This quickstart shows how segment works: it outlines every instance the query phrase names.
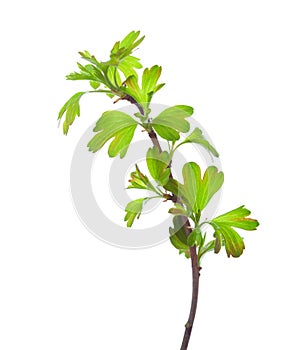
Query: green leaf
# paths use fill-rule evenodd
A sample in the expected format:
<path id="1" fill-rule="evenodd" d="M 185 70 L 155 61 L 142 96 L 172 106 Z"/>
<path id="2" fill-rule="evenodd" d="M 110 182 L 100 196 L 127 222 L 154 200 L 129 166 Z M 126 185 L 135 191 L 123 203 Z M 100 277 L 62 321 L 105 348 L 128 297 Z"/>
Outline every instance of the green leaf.
<path id="1" fill-rule="evenodd" d="M 186 218 L 181 216 L 175 216 L 173 219 L 173 224 L 174 228 L 170 227 L 169 230 L 170 236 L 170 240 L 172 244 L 175 248 L 179 250 L 180 253 L 184 253 L 186 257 L 189 257 L 189 247 L 187 243 L 187 239 L 183 223 Z"/>
<path id="2" fill-rule="evenodd" d="M 184 165 L 182 171 L 184 183 L 182 184 L 174 179 L 170 179 L 164 186 L 165 189 L 173 193 L 182 198 L 183 203 L 186 205 L 188 210 L 193 212 L 196 214 L 200 214 L 202 210 L 206 207 L 213 195 L 219 190 L 223 183 L 224 178 L 222 172 L 218 172 L 217 168 L 213 166 L 207 167 L 202 180 L 201 175 L 201 170 L 198 164 L 193 162 L 189 162 Z"/>
<path id="3" fill-rule="evenodd" d="M 98 89 L 100 85 L 100 83 L 96 81 L 90 81 L 90 86 L 94 89 Z"/>
<path id="4" fill-rule="evenodd" d="M 125 218 L 124 216 L 124 221 L 127 221 L 127 227 L 131 227 L 135 219 L 135 218 L 139 219 L 143 206 L 143 202 L 148 198 L 139 198 L 141 199 L 137 199 L 128 203 L 125 209 L 126 213 Z"/>
<path id="5" fill-rule="evenodd" d="M 122 43 L 118 46 L 120 47 L 129 48 L 133 45 L 135 41 L 138 37 L 140 33 L 140 31 L 133 31 L 126 35 L 126 37 L 120 42 Z"/>
<path id="6" fill-rule="evenodd" d="M 178 196 L 181 194 L 180 189 L 182 186 L 178 181 L 172 178 L 164 185 L 164 187 L 165 189 L 170 192 Z"/>
<path id="7" fill-rule="evenodd" d="M 72 125 L 76 117 L 76 116 L 80 117 L 80 98 L 87 92 L 79 92 L 75 94 L 63 105 L 63 106 L 59 112 L 58 119 L 59 120 L 60 120 L 66 111 L 64 123 L 63 124 L 63 132 L 66 136 L 67 132 L 68 134 L 69 126 Z"/>
<path id="8" fill-rule="evenodd" d="M 137 77 L 137 73 L 135 69 L 139 69 L 143 67 L 139 61 L 139 58 L 137 58 L 133 56 L 127 56 L 119 63 L 118 68 L 124 75 L 125 79 L 125 81 L 128 77 L 133 75 L 133 76 Z"/>
<path id="9" fill-rule="evenodd" d="M 147 166 L 150 173 L 154 180 L 156 180 L 159 185 L 163 186 L 168 182 L 170 174 L 170 170 L 169 166 L 170 162 L 170 156 L 168 152 L 167 151 L 159 152 L 159 151 L 158 147 L 154 147 L 148 149 L 146 157 Z"/>
<path id="10" fill-rule="evenodd" d="M 214 155 L 214 156 L 219 157 L 219 155 L 215 148 L 207 141 L 203 135 L 201 130 L 199 128 L 195 128 L 191 134 L 187 136 L 187 137 L 184 141 L 179 144 L 181 145 L 187 143 L 194 143 L 198 144 L 202 146 Z"/>
<path id="11" fill-rule="evenodd" d="M 68 80 L 82 80 L 97 81 L 104 84 L 106 83 L 105 78 L 102 71 L 100 70 L 95 66 L 91 64 L 88 64 L 84 66 L 79 63 L 77 63 L 78 66 L 80 70 L 80 72 L 73 72 L 66 76 L 67 81 Z"/>
<path id="12" fill-rule="evenodd" d="M 101 62 L 97 61 L 97 59 L 86 50 L 82 52 L 79 52 L 80 56 L 84 59 L 92 64 L 96 67 L 101 71 L 104 71 L 105 67 L 105 65 Z"/>
<path id="13" fill-rule="evenodd" d="M 157 117 L 153 119 L 152 123 L 153 127 L 159 135 L 163 138 L 172 141 L 177 141 L 180 137 L 179 132 L 188 132 L 190 128 L 190 124 L 185 119 L 193 114 L 193 108 L 188 106 L 180 105 L 168 108 L 161 112 Z"/>
<path id="14" fill-rule="evenodd" d="M 223 224 L 242 229 L 247 230 L 255 230 L 259 224 L 257 220 L 249 218 L 246 217 L 252 213 L 247 209 L 243 205 L 235 209 L 224 214 L 219 216 L 212 220 L 215 223 L 219 225 Z"/>
<path id="15" fill-rule="evenodd" d="M 198 256 L 199 265 L 200 265 L 202 258 L 205 254 L 209 252 L 214 250 L 215 248 L 215 240 L 213 240 L 207 243 L 202 247 L 199 249 Z"/>
<path id="16" fill-rule="evenodd" d="M 201 231 L 198 229 L 194 229 L 190 234 L 187 239 L 187 243 L 189 247 L 191 247 L 195 245 L 196 243 L 199 247 L 201 245 L 202 239 Z"/>
<path id="17" fill-rule="evenodd" d="M 137 189 L 141 189 L 148 190 L 153 192 L 158 193 L 154 186 L 151 183 L 147 176 L 142 173 L 137 165 L 135 165 L 136 170 L 135 171 L 131 173 L 131 179 L 128 181 L 132 184 L 127 187 L 129 189 L 133 188 Z"/>
<path id="18" fill-rule="evenodd" d="M 201 193 L 201 171 L 199 165 L 193 162 L 188 163 L 184 164 L 182 171 L 184 181 L 184 185 L 179 188 L 179 193 L 183 198 L 183 200 L 188 207 L 195 213 L 197 213 L 199 209 L 203 209 L 198 206 L 200 191 Z"/>
<path id="19" fill-rule="evenodd" d="M 197 200 L 197 204 L 199 209 L 201 210 L 206 207 L 208 203 L 216 192 L 222 187 L 224 180 L 224 176 L 223 172 L 219 172 L 217 168 L 214 166 L 209 166 L 206 170 L 204 174 L 203 180 L 201 181 L 200 190 Z"/>
<path id="20" fill-rule="evenodd" d="M 156 65 L 150 68 L 146 68 L 143 73 L 142 78 L 142 93 L 144 97 L 144 101 L 142 102 L 150 102 L 152 96 L 154 92 L 158 91 L 162 86 L 158 88 L 157 86 L 157 82 L 160 77 L 162 69 L 162 67 Z"/>
<path id="21" fill-rule="evenodd" d="M 210 221 L 210 223 L 215 229 L 215 253 L 218 253 L 223 245 L 225 246 L 228 257 L 231 255 L 234 257 L 238 257 L 242 254 L 245 247 L 242 237 L 235 231 L 232 227 L 240 228 L 246 230 L 255 230 L 259 224 L 258 222 L 259 221 L 246 217 L 250 215 L 250 211 L 243 206 L 242 206 L 235 209 L 217 217 Z"/>
<path id="22" fill-rule="evenodd" d="M 134 98 L 136 102 L 142 104 L 142 102 L 145 102 L 143 97 L 142 92 L 138 84 L 138 80 L 137 76 L 131 75 L 133 76 L 129 76 L 125 82 L 126 86 L 124 89 L 124 90 L 126 93 Z"/>
<path id="23" fill-rule="evenodd" d="M 241 256 L 245 247 L 243 239 L 233 228 L 225 225 L 221 225 L 216 229 L 215 234 L 217 244 L 215 244 L 215 253 L 219 252 L 221 248 L 221 244 L 225 246 L 226 252 L 228 257 L 232 256 L 236 258 L 237 257 Z"/>
<path id="24" fill-rule="evenodd" d="M 98 133 L 92 138 L 88 144 L 89 150 L 93 152 L 96 152 L 103 147 L 104 144 L 109 140 L 114 137 L 114 139 L 110 145 L 108 152 L 110 157 L 114 157 L 120 153 L 120 158 L 124 157 L 126 153 L 134 134 L 134 132 L 137 126 L 137 123 L 132 117 L 125 113 L 120 111 L 108 111 L 103 113 L 101 117 L 97 122 L 94 131 Z"/>

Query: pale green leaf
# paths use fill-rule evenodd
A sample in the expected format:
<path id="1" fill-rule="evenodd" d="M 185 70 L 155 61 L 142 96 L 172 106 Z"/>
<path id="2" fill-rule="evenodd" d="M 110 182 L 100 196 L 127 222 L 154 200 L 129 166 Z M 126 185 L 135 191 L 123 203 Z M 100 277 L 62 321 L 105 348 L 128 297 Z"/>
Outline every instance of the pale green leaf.
<path id="1" fill-rule="evenodd" d="M 139 219 L 143 206 L 143 202 L 148 198 L 141 198 L 132 201 L 128 203 L 125 209 L 126 213 L 125 218 L 124 216 L 124 221 L 127 221 L 127 227 L 131 227 L 135 219 L 135 218 Z"/>
<path id="2" fill-rule="evenodd" d="M 97 122 L 94 131 L 98 133 L 92 138 L 88 144 L 89 150 L 93 152 L 96 152 L 103 147 L 104 144 L 109 140 L 114 137 L 114 139 L 110 145 L 109 149 L 109 153 L 110 157 L 115 156 L 119 153 L 121 158 L 124 156 L 131 141 L 135 130 L 137 125 L 137 123 L 132 117 L 125 113 L 120 111 L 106 111 Z"/>
<path id="3" fill-rule="evenodd" d="M 170 156 L 168 152 L 167 151 L 159 152 L 159 150 L 157 147 L 153 147 L 148 149 L 146 157 L 147 166 L 150 173 L 153 178 L 153 179 L 157 181 L 159 185 L 163 186 L 168 182 L 170 174 L 170 170 L 169 166 L 170 162 Z"/>
<path id="4" fill-rule="evenodd" d="M 199 128 L 195 128 L 191 134 L 186 137 L 186 138 L 180 145 L 187 143 L 194 143 L 198 144 L 202 146 L 214 155 L 214 156 L 219 157 L 219 155 L 215 148 L 207 141 L 203 135 L 201 130 Z"/>
<path id="5" fill-rule="evenodd" d="M 204 174 L 203 180 L 201 182 L 200 190 L 199 194 L 197 198 L 197 202 L 198 208 L 202 210 L 204 208 L 205 208 L 215 193 L 222 187 L 224 180 L 224 176 L 223 172 L 219 172 L 217 168 L 214 166 L 209 166 L 206 170 Z"/>
<path id="6" fill-rule="evenodd" d="M 158 116 L 153 119 L 152 124 L 157 133 L 162 137 L 168 140 L 175 141 L 179 139 L 179 132 L 188 132 L 190 128 L 190 123 L 185 119 L 189 117 L 193 114 L 193 108 L 188 106 L 181 105 L 177 105 L 166 109 L 159 114 Z M 166 132 L 163 131 L 166 129 Z"/>
<path id="7" fill-rule="evenodd" d="M 252 213 L 247 209 L 243 205 L 233 210 L 219 216 L 212 220 L 216 223 L 219 224 L 223 224 L 227 225 L 246 230 L 255 230 L 259 224 L 257 220 L 249 218 L 246 217 Z"/>
<path id="8" fill-rule="evenodd" d="M 69 126 L 72 125 L 76 117 L 76 116 L 80 117 L 80 98 L 87 92 L 79 92 L 75 94 L 63 105 L 59 112 L 58 119 L 60 120 L 64 114 L 65 112 L 65 119 L 63 125 L 63 130 L 64 134 L 68 134 Z"/>

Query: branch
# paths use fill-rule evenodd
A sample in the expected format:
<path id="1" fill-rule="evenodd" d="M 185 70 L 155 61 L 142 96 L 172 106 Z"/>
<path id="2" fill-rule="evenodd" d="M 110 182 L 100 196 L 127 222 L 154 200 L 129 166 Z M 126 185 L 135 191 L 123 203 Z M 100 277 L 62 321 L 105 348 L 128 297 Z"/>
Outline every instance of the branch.
<path id="1" fill-rule="evenodd" d="M 196 244 L 189 249 L 190 253 L 192 272 L 192 298 L 189 316 L 188 320 L 185 326 L 185 331 L 182 343 L 180 350 L 187 350 L 191 334 L 196 313 L 198 298 L 199 284 L 200 268 L 198 264 L 198 258 Z M 163 151 L 160 144 L 156 133 L 152 127 L 148 134 L 154 146 L 158 147 L 160 153 Z M 191 228 L 190 221 L 184 217 L 180 216 L 187 238 L 192 231 Z M 127 95 L 121 98 L 128 101 L 131 103 L 136 105 L 142 115 L 144 115 L 144 111 L 142 107 L 132 96 Z M 181 200 L 174 194 L 172 193 L 173 201 L 179 202 Z M 173 178 L 171 167 L 170 163 L 170 178 Z"/>

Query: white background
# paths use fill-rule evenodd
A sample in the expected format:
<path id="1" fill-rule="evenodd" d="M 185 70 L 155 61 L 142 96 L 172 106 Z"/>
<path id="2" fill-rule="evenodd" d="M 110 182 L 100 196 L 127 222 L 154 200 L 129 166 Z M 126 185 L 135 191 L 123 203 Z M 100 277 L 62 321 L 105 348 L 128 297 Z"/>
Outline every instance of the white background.
<path id="1" fill-rule="evenodd" d="M 1 42 L 1 148 L 0 325 L 0 348 L 4 350 L 28 349 L 33 350 L 117 349 L 138 350 L 160 349 L 179 350 L 190 303 L 190 262 L 177 255 L 176 250 L 167 243 L 148 250 L 128 251 L 106 245 L 87 232 L 72 207 L 69 188 L 69 170 L 73 150 L 82 133 L 104 110 L 112 108 L 111 102 L 106 96 L 91 102 L 66 138 L 57 127 L 56 117 L 61 106 L 71 94 L 84 88 L 83 82 L 68 82 L 63 77 L 74 69 L 78 51 L 87 49 L 103 60 L 114 42 L 132 30 L 140 29 L 146 38 L 139 51 L 145 65 L 160 64 L 164 70 L 162 78 L 167 84 L 154 101 L 166 104 L 189 104 L 195 107 L 195 115 L 209 133 L 220 152 L 225 176 L 225 185 L 220 211 L 225 211 L 244 203 L 262 223 L 257 231 L 245 233 L 246 251 L 240 259 L 227 259 L 223 251 L 219 256 L 211 254 L 205 259 L 201 278 L 199 307 L 189 349 L 292 349 L 292 211 L 292 94 L 293 90 L 292 1 L 249 0 L 144 2 L 132 1 L 72 1 L 44 2 L 30 0 L 2 2 L 0 10 Z"/>

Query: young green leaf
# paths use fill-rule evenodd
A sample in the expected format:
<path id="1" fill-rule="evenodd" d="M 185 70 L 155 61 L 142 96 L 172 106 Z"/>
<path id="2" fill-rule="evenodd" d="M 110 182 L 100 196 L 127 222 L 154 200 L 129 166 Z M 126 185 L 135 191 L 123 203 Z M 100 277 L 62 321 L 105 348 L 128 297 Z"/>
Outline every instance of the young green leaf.
<path id="1" fill-rule="evenodd" d="M 66 111 L 65 118 L 63 125 L 63 132 L 66 136 L 67 132 L 68 134 L 69 126 L 72 125 L 76 117 L 76 116 L 80 117 L 80 103 L 79 105 L 80 98 L 87 92 L 79 92 L 75 94 L 63 105 L 63 106 L 59 112 L 58 118 L 60 121 Z"/>
<path id="2" fill-rule="evenodd" d="M 154 180 L 156 180 L 159 185 L 163 186 L 168 182 L 170 174 L 170 170 L 169 166 L 170 162 L 170 156 L 168 152 L 167 151 L 159 152 L 159 151 L 158 147 L 154 147 L 148 149 L 146 157 L 147 166 L 150 173 Z"/>
<path id="3" fill-rule="evenodd" d="M 119 154 L 122 159 L 125 155 L 132 139 L 136 128 L 137 127 L 137 123 L 132 117 L 125 113 L 120 111 L 106 111 L 97 122 L 94 131 L 98 133 L 92 138 L 88 144 L 89 150 L 93 152 L 96 152 L 103 147 L 103 146 L 109 139 L 115 138 L 110 145 L 108 152 L 110 157 L 113 157 Z"/>
<path id="4" fill-rule="evenodd" d="M 137 77 L 137 73 L 135 69 L 139 69 L 143 67 L 139 61 L 139 58 L 137 58 L 133 56 L 126 56 L 119 64 L 118 68 L 123 74 L 125 78 L 125 80 L 129 77 L 133 75 L 133 76 Z"/>
<path id="5" fill-rule="evenodd" d="M 180 145 L 182 145 L 186 143 L 194 143 L 198 144 L 202 146 L 210 152 L 216 157 L 219 157 L 219 155 L 215 148 L 207 141 L 203 135 L 201 130 L 197 127 L 198 128 L 195 128 L 191 134 L 187 136 L 185 140 L 179 144 L 176 148 Z"/>
<path id="6" fill-rule="evenodd" d="M 187 238 L 187 243 L 189 247 L 191 247 L 195 245 L 200 246 L 202 242 L 202 236 L 201 231 L 197 228 L 193 230 Z"/>
<path id="7" fill-rule="evenodd" d="M 158 91 L 165 84 L 160 84 L 160 87 L 156 85 L 160 77 L 162 69 L 162 67 L 156 65 L 150 68 L 146 68 L 143 73 L 142 78 L 142 93 L 144 97 L 144 101 L 142 102 L 150 102 L 152 96 L 154 92 Z"/>
<path id="8" fill-rule="evenodd" d="M 148 198 L 141 198 L 136 200 L 135 200 L 128 203 L 125 209 L 126 213 L 125 218 L 124 216 L 124 221 L 127 221 L 127 227 L 131 227 L 135 219 L 135 218 L 139 219 L 143 206 L 143 202 Z"/>
<path id="9" fill-rule="evenodd" d="M 220 250 L 222 245 L 224 245 L 226 250 L 227 255 L 228 257 L 232 256 L 236 258 L 237 257 L 241 256 L 245 247 L 243 239 L 232 227 L 224 225 L 219 225 L 215 232 L 215 253 L 218 253 Z"/>
<path id="10" fill-rule="evenodd" d="M 201 261 L 204 255 L 209 252 L 214 250 L 215 248 L 215 240 L 213 240 L 207 243 L 202 247 L 200 247 L 198 253 L 198 257 L 199 265 L 201 265 Z"/>
<path id="11" fill-rule="evenodd" d="M 206 170 L 203 177 L 202 182 L 201 180 L 200 191 L 197 200 L 197 204 L 199 209 L 201 210 L 206 207 L 209 202 L 216 192 L 222 187 L 224 180 L 224 176 L 223 172 L 219 172 L 217 168 L 214 166 L 209 166 Z"/>
<path id="12" fill-rule="evenodd" d="M 184 182 L 183 186 L 179 182 L 177 186 L 178 190 L 178 194 L 186 205 L 191 210 L 196 214 L 201 212 L 206 206 L 215 193 L 219 190 L 223 183 L 224 178 L 222 172 L 218 172 L 217 168 L 213 166 L 207 167 L 202 180 L 200 167 L 195 162 L 189 162 L 184 165 L 182 171 Z"/>
<path id="13" fill-rule="evenodd" d="M 157 194 L 160 194 L 156 188 L 154 187 L 150 181 L 147 176 L 142 173 L 137 165 L 135 165 L 136 170 L 135 171 L 131 173 L 131 178 L 129 181 L 131 185 L 130 185 L 126 188 L 130 189 L 133 188 L 138 189 L 142 189 L 151 191 Z"/>
<path id="14" fill-rule="evenodd" d="M 180 137 L 179 132 L 188 132 L 190 128 L 190 123 L 184 119 L 190 117 L 193 113 L 193 108 L 189 106 L 179 105 L 172 107 L 168 108 L 163 111 L 156 117 L 152 120 L 152 125 L 155 130 L 161 137 L 170 141 L 177 141 Z"/>
<path id="15" fill-rule="evenodd" d="M 250 215 L 250 211 L 243 206 L 242 206 L 235 209 L 217 217 L 210 221 L 210 223 L 215 229 L 215 253 L 218 253 L 223 245 L 225 246 L 228 257 L 231 255 L 234 257 L 238 257 L 242 254 L 245 247 L 242 237 L 235 231 L 232 227 L 240 228 L 246 230 L 255 230 L 259 224 L 258 222 L 259 221 L 246 217 Z"/>
<path id="16" fill-rule="evenodd" d="M 249 218 L 246 217 L 252 213 L 247 209 L 243 205 L 233 210 L 219 216 L 212 220 L 215 223 L 220 225 L 222 224 L 227 225 L 246 230 L 255 230 L 259 224 L 257 220 Z"/>

